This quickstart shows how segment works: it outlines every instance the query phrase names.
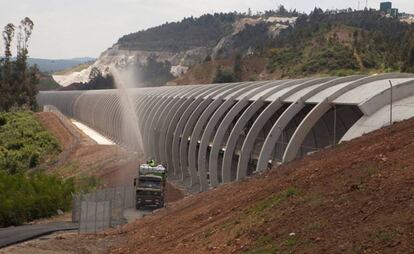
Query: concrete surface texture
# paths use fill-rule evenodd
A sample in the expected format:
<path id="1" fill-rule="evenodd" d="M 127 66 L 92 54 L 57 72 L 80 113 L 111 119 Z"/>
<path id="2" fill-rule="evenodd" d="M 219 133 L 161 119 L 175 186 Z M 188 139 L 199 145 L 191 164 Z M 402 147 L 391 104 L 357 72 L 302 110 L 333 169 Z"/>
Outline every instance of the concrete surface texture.
<path id="1" fill-rule="evenodd" d="M 254 173 L 307 154 L 349 140 L 397 121 L 403 120 L 414 116 L 414 74 L 388 73 L 371 76 L 362 76 L 310 78 L 298 80 L 284 80 L 184 86 L 170 86 L 129 89 L 128 94 L 133 100 L 133 105 L 142 139 L 144 153 L 147 158 L 153 158 L 167 165 L 170 173 L 180 178 L 182 182 L 193 188 L 205 190 L 223 183 L 241 179 Z M 134 150 L 138 146 L 132 137 L 133 130 L 124 119 L 130 118 L 125 112 L 115 89 L 99 91 L 41 92 L 38 96 L 38 104 L 43 105 L 53 105 L 66 115 L 100 132 L 114 142 Z"/>
<path id="2" fill-rule="evenodd" d="M 72 119 L 71 122 L 77 127 L 85 134 L 91 138 L 93 140 L 99 145 L 114 145 L 115 143 L 109 139 L 100 134 L 91 128 L 82 123 Z"/>

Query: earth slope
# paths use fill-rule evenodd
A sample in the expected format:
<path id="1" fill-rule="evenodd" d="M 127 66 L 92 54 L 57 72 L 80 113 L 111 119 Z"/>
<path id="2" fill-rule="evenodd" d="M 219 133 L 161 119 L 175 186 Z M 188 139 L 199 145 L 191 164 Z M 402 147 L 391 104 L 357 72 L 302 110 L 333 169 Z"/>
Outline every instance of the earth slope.
<path id="1" fill-rule="evenodd" d="M 379 130 L 331 149 L 319 152 L 244 181 L 225 185 L 213 190 L 187 197 L 177 202 L 168 204 L 167 208 L 156 211 L 151 215 L 123 227 L 95 235 L 66 234 L 54 236 L 47 240 L 31 242 L 15 248 L 15 253 L 44 253 L 48 251 L 55 253 L 252 253 L 411 253 L 414 248 L 414 159 L 414 118 Z"/>
<path id="2" fill-rule="evenodd" d="M 109 239 L 123 235 L 128 238 L 127 244 L 112 248 L 112 253 L 237 253 L 242 252 L 253 253 L 408 253 L 414 249 L 414 180 L 414 119 L 380 130 L 339 146 L 334 149 L 319 152 L 245 181 L 226 185 L 219 188 L 184 199 L 153 215 L 126 226 L 120 235 L 118 231 L 110 233 Z"/>

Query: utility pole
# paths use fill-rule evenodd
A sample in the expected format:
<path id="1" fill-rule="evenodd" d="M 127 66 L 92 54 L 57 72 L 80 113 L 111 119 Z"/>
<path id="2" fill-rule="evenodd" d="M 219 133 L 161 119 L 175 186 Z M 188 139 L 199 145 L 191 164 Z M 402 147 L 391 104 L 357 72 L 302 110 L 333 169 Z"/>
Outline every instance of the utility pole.
<path id="1" fill-rule="evenodd" d="M 393 123 L 393 117 L 392 113 L 393 109 L 393 85 L 391 81 L 392 80 L 389 80 L 390 88 L 390 125 L 394 124 Z"/>

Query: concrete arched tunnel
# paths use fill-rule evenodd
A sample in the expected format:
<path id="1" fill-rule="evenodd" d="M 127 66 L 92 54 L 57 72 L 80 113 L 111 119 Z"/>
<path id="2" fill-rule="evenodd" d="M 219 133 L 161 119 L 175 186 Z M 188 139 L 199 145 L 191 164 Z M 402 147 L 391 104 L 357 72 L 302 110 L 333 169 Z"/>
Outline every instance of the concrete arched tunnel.
<path id="1" fill-rule="evenodd" d="M 40 92 L 37 98 L 39 106 L 52 105 L 67 116 L 82 122 L 100 132 L 115 142 L 133 150 L 142 149 L 147 158 L 153 158 L 167 166 L 170 174 L 177 176 L 188 186 L 199 187 L 202 191 L 221 184 L 241 179 L 254 173 L 292 160 L 310 153 L 362 135 L 396 121 L 400 121 L 414 116 L 414 74 L 390 73 L 371 76 L 358 75 L 345 77 L 323 77 L 289 80 L 279 80 L 202 85 L 168 86 L 128 89 L 126 93 L 132 102 L 129 110 L 117 90 L 61 91 Z M 142 136 L 142 148 L 135 138 L 137 128 Z M 138 123 L 131 124 L 131 118 Z"/>

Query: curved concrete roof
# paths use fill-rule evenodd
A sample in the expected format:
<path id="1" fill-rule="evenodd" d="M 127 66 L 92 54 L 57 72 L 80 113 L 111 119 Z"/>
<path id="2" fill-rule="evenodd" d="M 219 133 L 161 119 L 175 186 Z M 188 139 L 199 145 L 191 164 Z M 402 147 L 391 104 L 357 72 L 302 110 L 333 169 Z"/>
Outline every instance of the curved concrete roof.
<path id="1" fill-rule="evenodd" d="M 84 123 L 95 129 L 121 145 L 138 150 L 138 144 L 130 123 L 131 119 L 137 119 L 145 155 L 167 164 L 173 174 L 178 174 L 184 183 L 204 190 L 212 186 L 242 178 L 273 165 L 288 161 L 311 152 L 354 138 L 387 125 L 390 123 L 391 80 L 392 85 L 393 109 L 393 121 L 400 121 L 414 116 L 414 74 L 391 73 L 372 76 L 331 77 L 219 84 L 126 89 L 124 92 L 133 104 L 133 109 L 126 113 L 117 90 L 65 91 L 40 92 L 37 98 L 40 106 L 52 105 L 66 115 Z M 137 114 L 133 118 L 130 114 Z"/>

